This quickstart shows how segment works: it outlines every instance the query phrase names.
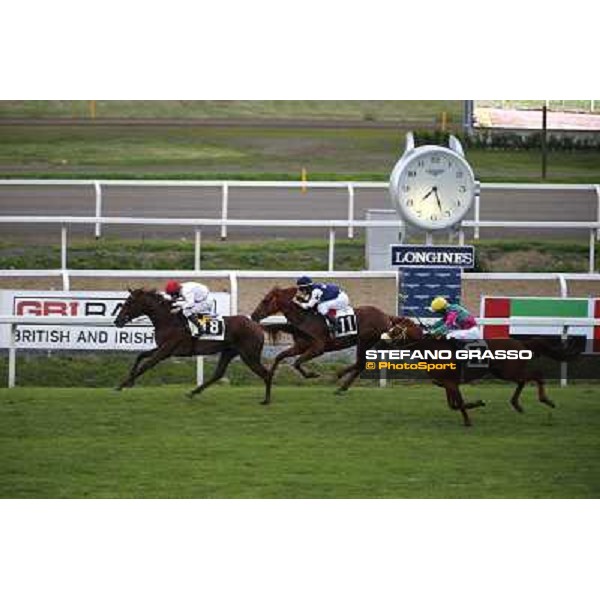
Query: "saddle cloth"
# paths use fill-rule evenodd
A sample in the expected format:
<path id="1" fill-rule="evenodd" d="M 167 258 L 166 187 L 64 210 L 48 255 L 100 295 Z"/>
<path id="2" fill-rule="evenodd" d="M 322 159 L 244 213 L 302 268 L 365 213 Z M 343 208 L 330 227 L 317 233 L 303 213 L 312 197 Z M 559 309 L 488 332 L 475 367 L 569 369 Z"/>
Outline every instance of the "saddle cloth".
<path id="1" fill-rule="evenodd" d="M 457 344 L 457 348 L 463 350 L 476 350 L 482 352 L 482 353 L 490 349 L 486 340 L 454 340 Z M 486 358 L 480 360 L 476 358 L 472 358 L 464 361 L 466 368 L 489 368 L 490 360 Z"/>
<path id="2" fill-rule="evenodd" d="M 336 322 L 335 337 L 339 338 L 358 334 L 358 325 L 356 316 L 353 308 L 351 307 L 346 308 L 348 309 L 338 310 L 336 314 Z"/>
<path id="3" fill-rule="evenodd" d="M 200 339 L 208 341 L 223 341 L 225 337 L 225 322 L 223 317 L 212 317 L 206 322 L 205 329 L 205 333 L 200 336 Z M 198 336 L 199 331 L 195 324 L 188 320 L 188 326 L 191 334 L 194 338 Z"/>

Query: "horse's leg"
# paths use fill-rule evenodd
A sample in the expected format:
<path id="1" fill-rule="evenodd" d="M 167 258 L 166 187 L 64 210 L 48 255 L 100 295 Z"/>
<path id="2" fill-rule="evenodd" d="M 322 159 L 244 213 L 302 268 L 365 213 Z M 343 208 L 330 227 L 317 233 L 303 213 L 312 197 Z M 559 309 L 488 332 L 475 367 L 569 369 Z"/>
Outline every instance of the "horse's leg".
<path id="1" fill-rule="evenodd" d="M 132 375 L 124 382 L 126 387 L 133 384 L 135 380 L 141 376 L 145 372 L 163 360 L 171 356 L 179 343 L 180 339 L 175 342 L 170 342 L 158 347 L 150 357 L 138 368 L 136 372 Z"/>
<path id="2" fill-rule="evenodd" d="M 471 426 L 472 424 L 468 415 L 467 408 L 457 383 L 451 381 L 447 381 L 443 383 L 446 390 L 448 402 L 452 410 L 458 410 L 461 412 L 463 419 L 464 426 Z"/>
<path id="3" fill-rule="evenodd" d="M 239 351 L 241 360 L 256 374 L 262 379 L 265 384 L 265 397 L 261 404 L 266 405 L 270 403 L 272 379 L 271 373 L 260 361 L 262 350 L 262 344 L 259 350 L 251 351 L 244 349 Z"/>
<path id="4" fill-rule="evenodd" d="M 366 365 L 365 352 L 375 344 L 378 338 L 376 338 L 363 342 L 359 341 L 357 345 L 356 360 L 354 364 L 349 367 L 347 367 L 339 374 L 341 375 L 345 374 L 344 371 L 350 374 L 345 381 L 341 383 L 341 384 L 335 392 L 337 395 L 346 392 L 351 385 L 364 369 Z"/>
<path id="5" fill-rule="evenodd" d="M 194 395 L 199 394 L 211 385 L 215 383 L 222 378 L 230 362 L 238 355 L 238 350 L 231 348 L 223 351 L 220 355 L 219 360 L 211 377 L 206 381 L 188 393 L 188 397 L 192 398 Z"/>
<path id="6" fill-rule="evenodd" d="M 556 407 L 555 403 L 548 398 L 546 394 L 543 378 L 541 372 L 537 371 L 530 374 L 530 380 L 534 381 L 537 385 L 538 391 L 538 400 L 542 403 L 554 408 Z"/>
<path id="7" fill-rule="evenodd" d="M 298 358 L 293 365 L 299 370 L 302 368 L 303 363 L 307 362 L 323 354 L 325 350 L 325 344 L 322 342 L 318 342 L 307 348 Z"/>
<path id="8" fill-rule="evenodd" d="M 357 367 L 357 363 L 356 362 L 339 371 L 336 375 L 336 379 L 340 379 L 346 375 L 351 371 L 352 371 Z"/>
<path id="9" fill-rule="evenodd" d="M 296 371 L 300 373 L 303 377 L 308 379 L 320 377 L 320 374 L 318 372 L 306 370 L 303 366 L 298 360 L 294 361 L 292 365 Z M 294 348 L 294 355 L 299 355 L 306 351 L 310 346 L 310 342 L 304 341 L 295 340 L 295 344 L 291 347 Z"/>
<path id="10" fill-rule="evenodd" d="M 478 400 L 470 402 L 464 401 L 464 406 L 467 410 L 476 408 L 483 407 L 485 406 L 485 402 L 481 400 Z"/>
<path id="11" fill-rule="evenodd" d="M 517 412 L 521 413 L 525 412 L 519 402 L 519 398 L 523 388 L 525 386 L 526 380 L 521 381 L 517 382 L 517 386 L 510 400 L 510 402 L 513 407 Z"/>
<path id="12" fill-rule="evenodd" d="M 312 378 L 316 378 L 320 377 L 320 373 L 319 373 L 315 371 L 309 371 L 304 368 L 300 362 L 299 364 L 299 359 L 295 361 L 294 360 L 293 366 L 303 377 L 308 379 Z"/>
<path id="13" fill-rule="evenodd" d="M 294 345 L 278 354 L 275 358 L 270 370 L 271 378 L 274 376 L 275 371 L 280 363 L 287 358 L 292 356 L 296 356 L 302 353 L 302 350 L 300 349 L 298 344 L 294 344 Z"/>
<path id="14" fill-rule="evenodd" d="M 134 374 L 137 369 L 139 364 L 142 360 L 151 356 L 159 348 L 153 348 L 153 349 L 141 352 L 136 358 L 131 368 L 127 377 L 115 388 L 117 391 L 121 391 L 124 387 L 128 387 L 133 385 Z"/>

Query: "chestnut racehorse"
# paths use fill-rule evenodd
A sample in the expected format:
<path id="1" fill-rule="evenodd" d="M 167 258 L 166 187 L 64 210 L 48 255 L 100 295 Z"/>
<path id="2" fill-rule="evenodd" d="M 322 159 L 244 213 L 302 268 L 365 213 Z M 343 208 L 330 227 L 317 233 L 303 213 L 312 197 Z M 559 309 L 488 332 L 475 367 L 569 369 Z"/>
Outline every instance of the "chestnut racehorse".
<path id="1" fill-rule="evenodd" d="M 540 370 L 529 370 L 529 361 L 524 359 L 500 360 L 491 359 L 487 366 L 480 366 L 476 368 L 465 368 L 458 360 L 459 368 L 455 370 L 448 369 L 427 371 L 427 375 L 432 379 L 434 384 L 445 388 L 448 405 L 452 410 L 457 410 L 461 412 L 465 426 L 470 426 L 471 422 L 467 410 L 485 405 L 483 401 L 465 402 L 459 388 L 460 384 L 478 379 L 489 373 L 499 379 L 515 382 L 517 386 L 510 400 L 511 404 L 516 411 L 523 412 L 519 399 L 522 390 L 526 383 L 532 381 L 537 384 L 539 402 L 554 408 L 554 404 L 547 396 L 544 385 L 543 375 Z M 388 331 L 384 341 L 396 348 L 407 348 L 421 351 L 430 350 L 455 350 L 457 346 L 454 340 L 437 339 L 425 337 L 425 329 L 408 320 L 403 323 L 396 324 Z M 529 340 L 506 339 L 485 339 L 489 351 L 504 350 L 529 350 L 538 356 L 546 356 L 557 361 L 568 361 L 580 354 L 580 350 L 576 349 L 574 341 L 558 347 L 545 338 L 533 338 Z"/>
<path id="2" fill-rule="evenodd" d="M 258 322 L 271 315 L 282 313 L 287 319 L 286 325 L 272 324 L 264 326 L 267 331 L 275 335 L 279 332 L 287 332 L 293 336 L 293 345 L 289 348 L 277 355 L 270 371 L 271 381 L 280 362 L 289 357 L 298 356 L 292 366 L 306 378 L 317 377 L 317 373 L 305 370 L 304 363 L 327 352 L 334 351 L 357 346 L 357 354 L 355 363 L 338 372 L 338 380 L 348 374 L 347 378 L 340 386 L 336 392 L 345 392 L 365 367 L 365 351 L 379 342 L 380 336 L 396 323 L 404 322 L 403 318 L 389 315 L 374 306 L 362 306 L 355 308 L 358 328 L 358 334 L 332 339 L 324 318 L 314 311 L 301 308 L 295 300 L 298 292 L 298 287 L 281 288 L 275 287 L 265 296 L 252 313 L 251 318 Z"/>
<path id="3" fill-rule="evenodd" d="M 180 313 L 172 314 L 173 307 L 172 302 L 154 290 L 132 289 L 115 320 L 115 325 L 120 328 L 133 319 L 145 314 L 151 321 L 155 330 L 156 348 L 141 352 L 137 357 L 128 375 L 117 388 L 131 387 L 140 375 L 166 358 L 174 356 L 189 356 L 221 354 L 212 377 L 189 393 L 190 397 L 203 391 L 222 377 L 232 359 L 239 355 L 242 361 L 265 382 L 266 388 L 264 404 L 268 404 L 270 400 L 270 388 L 269 371 L 261 364 L 261 355 L 264 343 L 264 332 L 262 328 L 247 317 L 241 315 L 224 317 L 225 329 L 223 341 L 206 340 L 192 336 L 187 325 L 187 319 Z"/>

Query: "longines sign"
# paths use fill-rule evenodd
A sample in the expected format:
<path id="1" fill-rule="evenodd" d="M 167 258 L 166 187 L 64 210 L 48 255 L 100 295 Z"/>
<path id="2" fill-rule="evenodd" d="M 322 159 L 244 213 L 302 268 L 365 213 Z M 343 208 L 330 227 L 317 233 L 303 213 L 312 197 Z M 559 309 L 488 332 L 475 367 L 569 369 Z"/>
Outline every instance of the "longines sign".
<path id="1" fill-rule="evenodd" d="M 436 246 L 414 245 L 393 245 L 390 247 L 392 265 L 400 267 L 455 267 L 469 269 L 474 267 L 474 246 Z"/>

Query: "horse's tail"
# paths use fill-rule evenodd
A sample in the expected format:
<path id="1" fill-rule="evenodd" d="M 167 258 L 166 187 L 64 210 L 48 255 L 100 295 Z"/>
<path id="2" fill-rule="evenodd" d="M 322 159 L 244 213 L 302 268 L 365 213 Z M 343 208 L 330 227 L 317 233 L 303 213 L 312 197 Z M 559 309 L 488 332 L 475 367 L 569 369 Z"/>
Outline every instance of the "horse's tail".
<path id="1" fill-rule="evenodd" d="M 289 334 L 293 336 L 301 334 L 300 330 L 298 330 L 295 326 L 288 323 L 269 323 L 265 324 L 260 324 L 269 337 L 270 344 L 276 344 L 280 341 L 281 334 L 285 333 Z"/>
<path id="2" fill-rule="evenodd" d="M 581 354 L 582 349 L 575 339 L 571 339 L 565 342 L 557 343 L 547 339 L 539 337 L 530 339 L 522 342 L 526 348 L 541 356 L 546 356 L 560 362 L 573 360 Z"/>

